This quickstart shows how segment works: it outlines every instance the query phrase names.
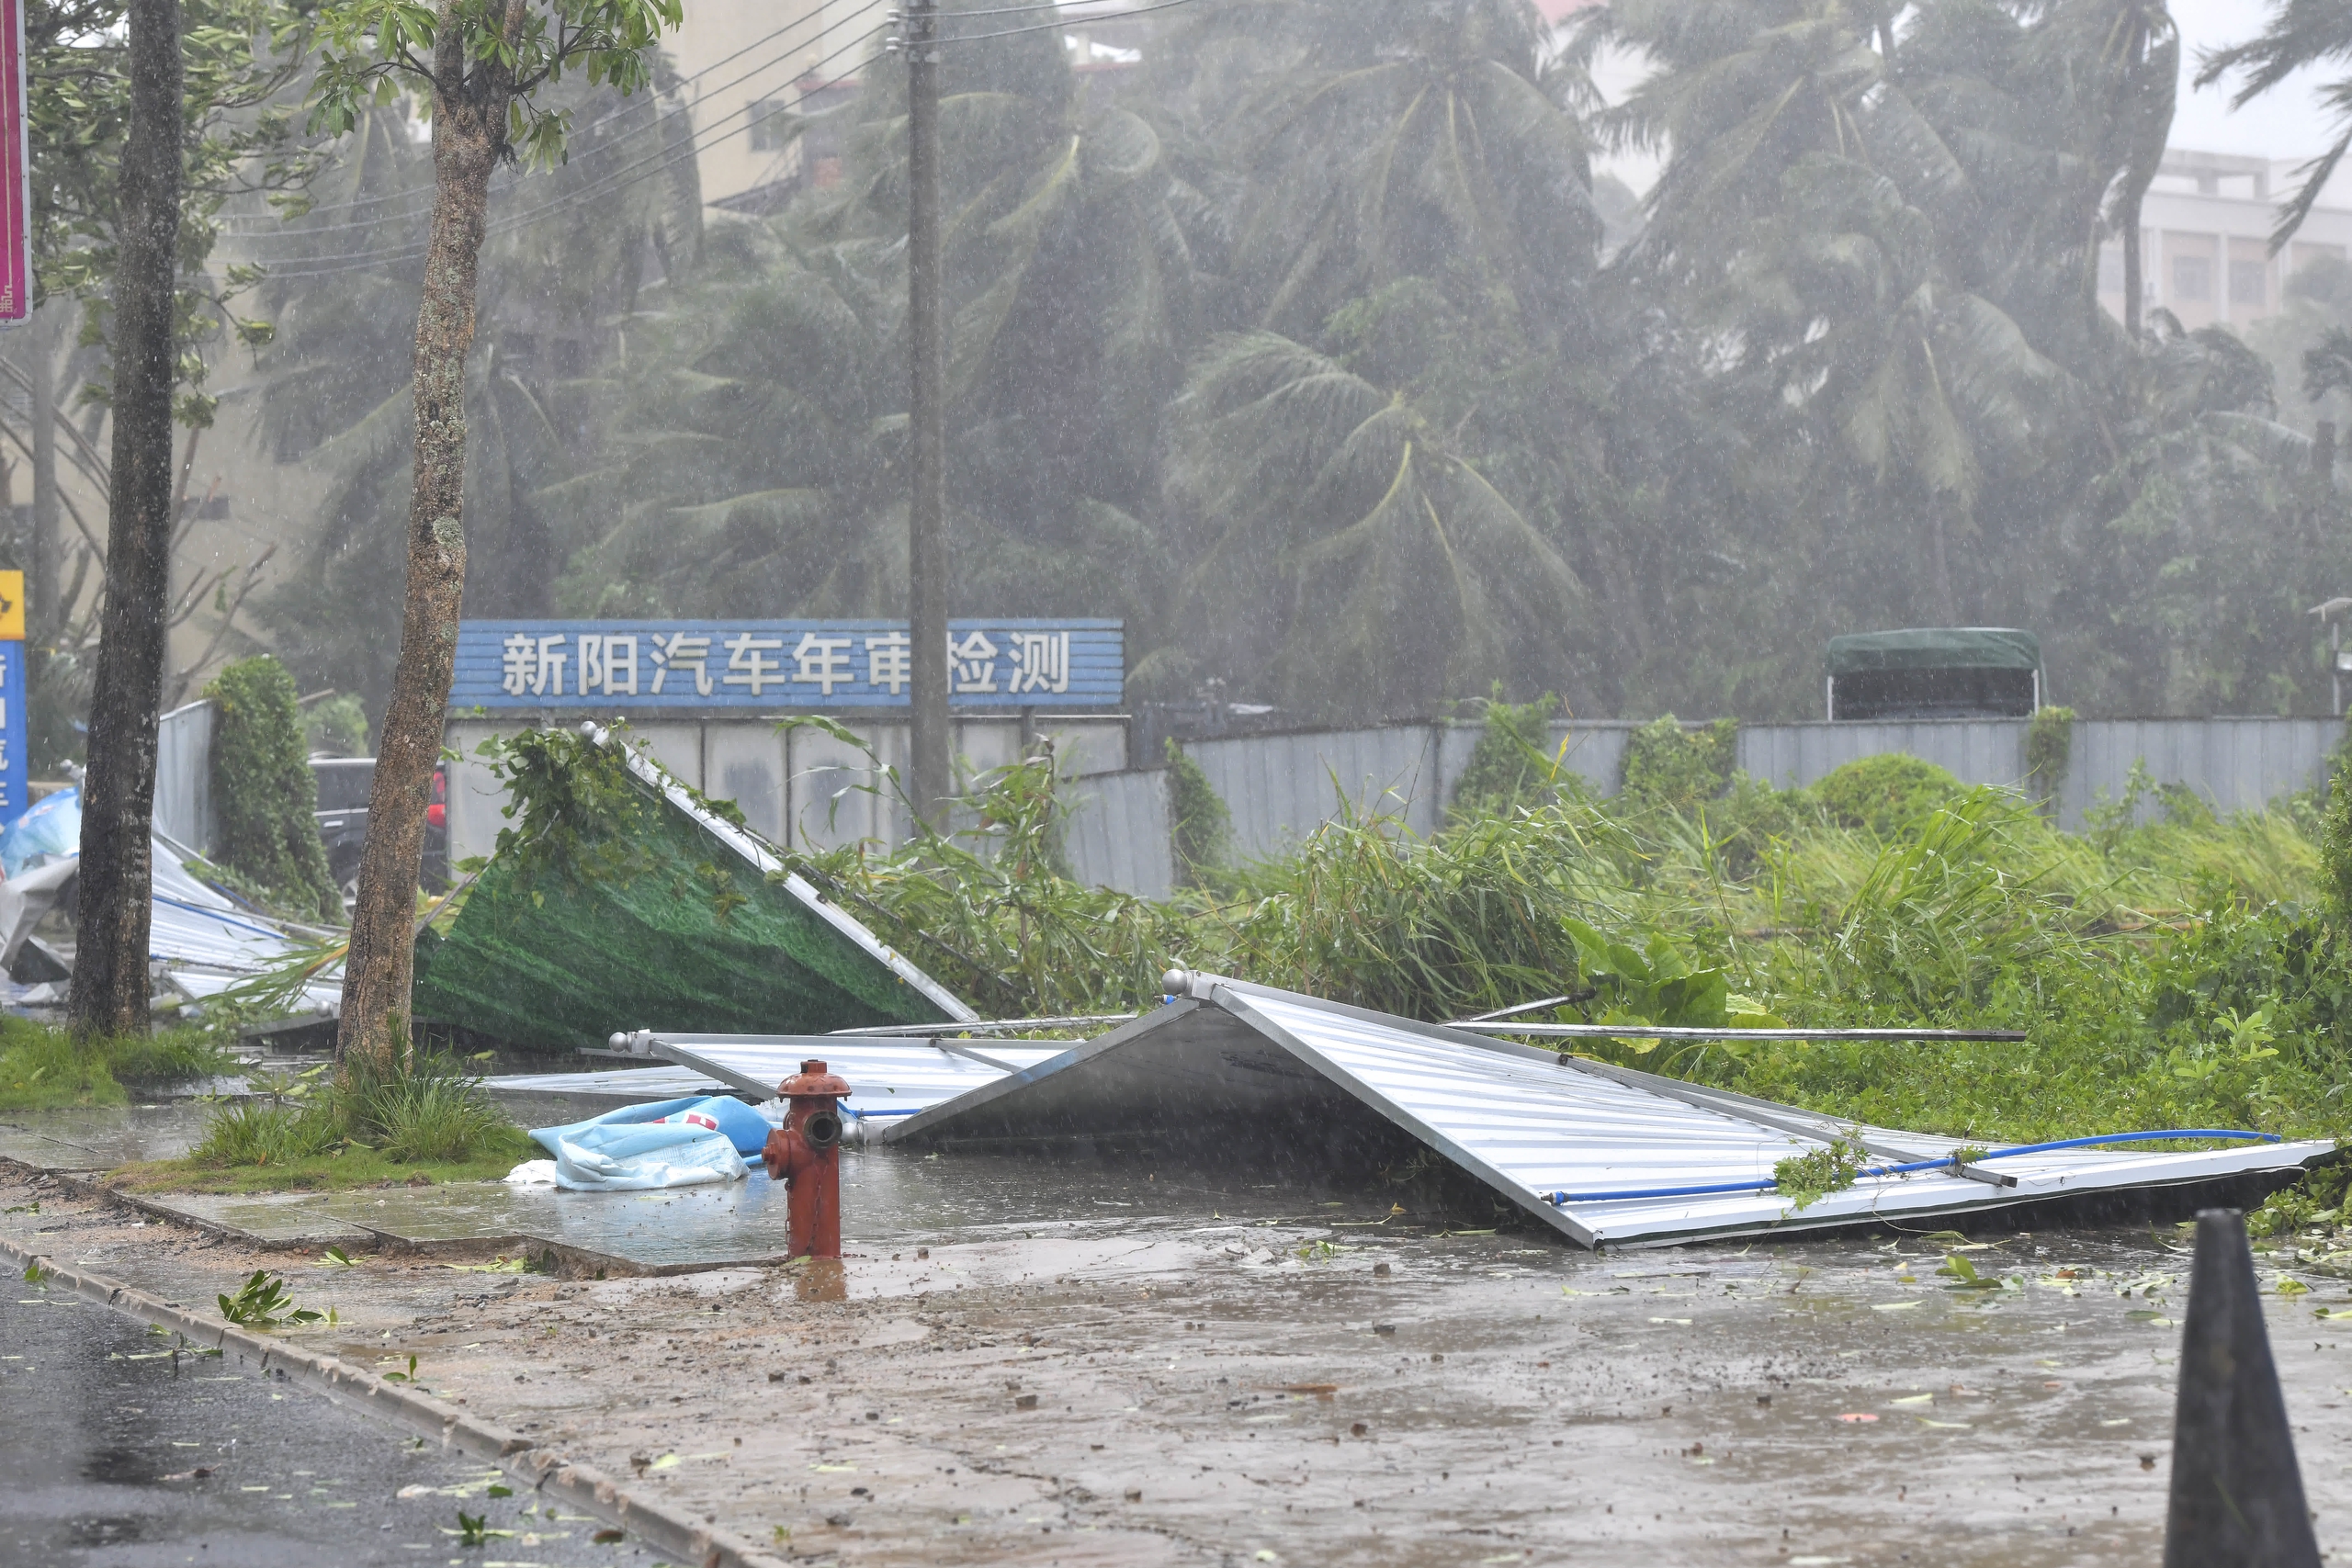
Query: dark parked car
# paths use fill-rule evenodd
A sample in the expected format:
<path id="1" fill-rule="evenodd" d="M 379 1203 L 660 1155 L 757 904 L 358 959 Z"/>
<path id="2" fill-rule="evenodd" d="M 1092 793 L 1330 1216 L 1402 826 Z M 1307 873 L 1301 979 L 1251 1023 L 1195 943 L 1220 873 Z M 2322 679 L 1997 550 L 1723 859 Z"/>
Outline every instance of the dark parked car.
<path id="1" fill-rule="evenodd" d="M 374 759 L 315 756 L 310 759 L 318 789 L 317 820 L 334 879 L 347 899 L 355 893 L 375 765 Z M 435 890 L 448 886 L 446 768 L 435 767 L 427 815 L 421 880 L 426 888 Z"/>

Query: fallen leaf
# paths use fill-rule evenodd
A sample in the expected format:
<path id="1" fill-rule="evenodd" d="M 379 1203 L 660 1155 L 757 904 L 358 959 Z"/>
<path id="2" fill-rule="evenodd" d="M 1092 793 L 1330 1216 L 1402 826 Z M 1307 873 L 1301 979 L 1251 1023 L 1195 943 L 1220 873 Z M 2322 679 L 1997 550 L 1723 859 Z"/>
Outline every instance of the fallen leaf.
<path id="1" fill-rule="evenodd" d="M 1841 1421 L 1850 1423 L 1875 1423 L 1881 1418 L 1874 1413 L 1843 1413 L 1837 1417 Z"/>
<path id="2" fill-rule="evenodd" d="M 1895 1312 L 1914 1309 L 1922 1304 L 1919 1300 L 1873 1304 L 1871 1310 L 1883 1312 Z"/>

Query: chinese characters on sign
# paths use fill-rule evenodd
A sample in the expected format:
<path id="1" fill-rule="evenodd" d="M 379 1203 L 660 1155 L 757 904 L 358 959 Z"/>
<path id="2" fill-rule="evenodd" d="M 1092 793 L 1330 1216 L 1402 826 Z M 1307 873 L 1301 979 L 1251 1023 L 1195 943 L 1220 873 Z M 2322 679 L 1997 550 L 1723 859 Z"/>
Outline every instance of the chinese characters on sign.
<path id="1" fill-rule="evenodd" d="M 451 705 L 454 709 L 570 706 L 694 708 L 757 706 L 778 710 L 903 708 L 910 702 L 914 652 L 904 624 L 880 621 L 634 622 L 468 622 L 461 626 Z M 1115 708 L 1124 695 L 1124 625 L 1114 621 L 960 621 L 953 623 L 943 656 L 954 706 Z"/>

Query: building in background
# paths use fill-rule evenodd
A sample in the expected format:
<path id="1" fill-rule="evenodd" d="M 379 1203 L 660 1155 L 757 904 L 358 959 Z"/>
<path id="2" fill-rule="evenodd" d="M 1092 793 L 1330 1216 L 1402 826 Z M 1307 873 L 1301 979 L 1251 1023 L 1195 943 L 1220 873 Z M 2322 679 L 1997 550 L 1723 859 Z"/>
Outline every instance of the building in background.
<path id="1" fill-rule="evenodd" d="M 897 57 L 881 55 L 885 39 L 900 29 L 895 0 L 820 0 L 779 22 L 779 9 L 763 0 L 697 0 L 667 46 L 693 118 L 702 195 L 707 209 L 754 217 L 778 212 L 802 188 L 823 188 L 840 179 L 847 116 L 832 115 L 855 100 L 878 57 L 895 67 Z M 967 31 L 1058 23 L 1073 66 L 1092 91 L 1140 62 L 1149 20 L 1125 14 L 1147 0 L 1092 0 L 1011 17 L 990 17 L 963 25 Z M 796 118 L 815 121 L 794 135 Z"/>
<path id="2" fill-rule="evenodd" d="M 2175 149 L 2167 152 L 2142 207 L 2143 307 L 2170 310 L 2188 330 L 2220 324 L 2241 329 L 2280 310 L 2286 284 L 2296 271 L 2322 258 L 2342 261 L 2352 256 L 2352 193 L 2341 178 L 2332 182 L 2290 243 L 2274 257 L 2268 244 L 2280 204 L 2296 188 L 2301 163 Z M 2120 320 L 2124 303 L 2122 245 L 2110 239 L 2100 252 L 2098 288 L 2102 304 Z"/>

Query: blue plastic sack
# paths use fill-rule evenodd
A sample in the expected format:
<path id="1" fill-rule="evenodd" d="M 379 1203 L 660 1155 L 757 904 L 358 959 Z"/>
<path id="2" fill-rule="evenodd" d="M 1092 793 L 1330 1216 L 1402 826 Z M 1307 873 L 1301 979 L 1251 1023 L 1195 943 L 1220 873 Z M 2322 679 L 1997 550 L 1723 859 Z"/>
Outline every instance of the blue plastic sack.
<path id="1" fill-rule="evenodd" d="M 760 1151 L 772 1126 L 757 1111 L 730 1097 L 691 1097 L 624 1108 L 582 1122 L 532 1131 L 531 1137 L 553 1156 L 552 1160 L 526 1162 L 509 1174 L 508 1182 L 520 1185 L 552 1184 L 567 1190 L 594 1191 L 661 1190 L 743 1180 L 751 1174 L 743 1156 Z"/>
<path id="2" fill-rule="evenodd" d="M 623 1108 L 578 1123 L 533 1131 L 529 1136 L 553 1156 L 561 1141 L 606 1152 L 671 1146 L 693 1138 L 716 1134 L 724 1136 L 740 1156 L 753 1156 L 762 1151 L 773 1125 L 753 1108 L 730 1096 L 690 1097 Z"/>
<path id="3" fill-rule="evenodd" d="M 30 863 L 41 858 L 79 855 L 82 808 L 77 787 L 69 787 L 48 795 L 0 830 L 0 874 L 13 880 Z"/>

